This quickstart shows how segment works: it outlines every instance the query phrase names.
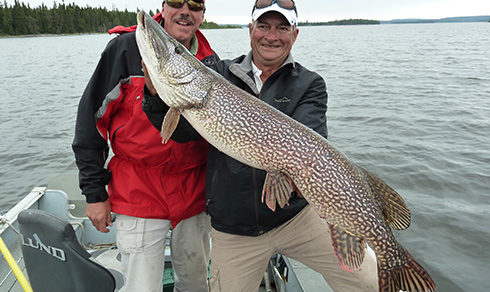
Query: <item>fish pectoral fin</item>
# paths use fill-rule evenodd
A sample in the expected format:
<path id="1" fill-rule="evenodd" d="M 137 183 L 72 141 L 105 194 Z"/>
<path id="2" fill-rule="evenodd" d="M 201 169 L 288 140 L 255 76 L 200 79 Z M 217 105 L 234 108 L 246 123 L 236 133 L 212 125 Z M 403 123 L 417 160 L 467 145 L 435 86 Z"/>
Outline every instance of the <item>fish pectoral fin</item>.
<path id="1" fill-rule="evenodd" d="M 362 239 L 355 236 L 343 230 L 338 227 L 329 224 L 330 233 L 334 252 L 337 257 L 339 261 L 340 266 L 346 271 L 351 272 L 358 269 L 361 265 L 364 259 L 366 247 L 366 242 Z"/>
<path id="2" fill-rule="evenodd" d="M 171 107 L 170 107 L 163 120 L 161 130 L 162 144 L 166 144 L 176 129 L 180 119 L 180 112 L 177 108 Z"/>
<path id="3" fill-rule="evenodd" d="M 291 180 L 292 188 L 293 186 L 293 191 L 296 192 L 296 195 L 301 198 L 304 198 L 303 194 L 301 192 L 297 187 L 295 183 Z"/>
<path id="4" fill-rule="evenodd" d="M 411 214 L 402 197 L 382 180 L 365 170 L 364 171 L 366 174 L 369 185 L 373 193 L 376 197 L 375 199 L 380 207 L 385 219 L 392 228 L 399 230 L 403 230 L 409 227 L 411 219 Z"/>
<path id="5" fill-rule="evenodd" d="M 268 172 L 266 176 L 263 188 L 262 195 L 262 203 L 265 200 L 266 205 L 273 211 L 275 211 L 276 203 L 282 208 L 287 204 L 289 200 L 294 189 L 292 180 L 286 175 L 280 172 L 274 171 L 276 172 Z"/>

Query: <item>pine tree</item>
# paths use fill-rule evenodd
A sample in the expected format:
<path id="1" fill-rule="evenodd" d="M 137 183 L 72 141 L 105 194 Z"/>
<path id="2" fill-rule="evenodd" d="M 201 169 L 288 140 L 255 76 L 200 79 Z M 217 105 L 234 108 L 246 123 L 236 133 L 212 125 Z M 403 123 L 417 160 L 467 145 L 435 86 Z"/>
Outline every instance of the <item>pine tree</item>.
<path id="1" fill-rule="evenodd" d="M 4 13 L 4 9 L 3 4 L 0 4 L 0 35 L 4 34 L 3 29 L 3 23 Z"/>
<path id="2" fill-rule="evenodd" d="M 2 33 L 9 35 L 12 35 L 14 32 L 12 25 L 12 10 L 7 4 L 5 0 L 4 3 L 4 9 L 2 21 L 1 25 L 2 29 Z"/>

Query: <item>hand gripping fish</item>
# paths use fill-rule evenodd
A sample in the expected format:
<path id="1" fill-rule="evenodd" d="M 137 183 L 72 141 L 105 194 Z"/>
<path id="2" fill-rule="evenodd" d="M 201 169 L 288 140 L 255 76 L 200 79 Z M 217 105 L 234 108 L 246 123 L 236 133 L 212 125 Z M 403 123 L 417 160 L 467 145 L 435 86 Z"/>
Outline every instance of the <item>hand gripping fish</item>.
<path id="1" fill-rule="evenodd" d="M 353 163 L 318 134 L 265 103 L 233 85 L 198 61 L 187 49 L 167 34 L 160 25 L 144 12 L 139 12 L 136 35 L 137 43 L 149 75 L 160 97 L 171 108 L 164 119 L 162 136 L 165 141 L 169 139 L 181 113 L 205 139 L 219 150 L 248 165 L 267 171 L 264 195 L 269 206 L 274 208 L 277 200 L 281 206 L 287 201 L 290 191 L 296 188 L 328 224 L 335 253 L 342 268 L 348 271 L 358 269 L 363 261 L 366 243 L 375 251 L 378 265 L 379 291 L 435 291 L 435 285 L 429 275 L 396 240 L 390 228 L 407 229 L 410 223 L 410 213 L 401 197 L 381 180 Z"/>

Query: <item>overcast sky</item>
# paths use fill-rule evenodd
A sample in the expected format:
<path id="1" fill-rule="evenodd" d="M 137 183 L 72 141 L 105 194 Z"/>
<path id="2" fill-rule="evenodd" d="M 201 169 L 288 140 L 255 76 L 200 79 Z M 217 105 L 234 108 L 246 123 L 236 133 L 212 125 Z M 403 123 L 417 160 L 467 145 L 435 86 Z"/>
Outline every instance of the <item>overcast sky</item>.
<path id="1" fill-rule="evenodd" d="M 490 0 L 326 0 L 296 0 L 300 21 L 329 21 L 339 19 L 357 18 L 381 20 L 388 20 L 402 18 L 439 18 L 461 16 L 490 15 Z M 249 22 L 249 17 L 254 0 L 207 0 L 206 20 L 223 24 L 227 23 L 236 24 L 245 24 Z M 127 9 L 134 12 L 137 8 L 147 11 L 161 8 L 162 0 L 82 0 L 72 1 L 68 0 L 64 3 L 75 3 L 80 6 L 89 5 L 93 7 L 103 6 L 109 9 L 116 8 L 120 10 Z M 37 7 L 43 2 L 50 8 L 54 2 L 61 3 L 61 0 L 19 0 L 20 2 L 29 3 L 31 7 Z M 8 4 L 13 4 L 15 0 L 7 0 Z"/>

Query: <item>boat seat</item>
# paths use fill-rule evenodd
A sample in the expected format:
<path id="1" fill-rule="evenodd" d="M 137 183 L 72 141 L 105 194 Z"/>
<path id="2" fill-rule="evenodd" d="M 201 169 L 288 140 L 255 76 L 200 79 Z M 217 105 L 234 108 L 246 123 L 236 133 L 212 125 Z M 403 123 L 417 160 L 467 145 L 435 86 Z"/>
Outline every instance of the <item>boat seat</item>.
<path id="1" fill-rule="evenodd" d="M 28 276 L 33 290 L 37 292 L 65 292 L 69 291 L 80 292 L 97 292 L 116 291 L 116 277 L 107 269 L 89 258 L 92 256 L 81 246 L 71 224 L 47 212 L 39 210 L 25 210 L 19 213 L 18 219 L 19 227 L 22 237 L 22 252 Z M 117 287 L 123 286 L 118 283 Z"/>

